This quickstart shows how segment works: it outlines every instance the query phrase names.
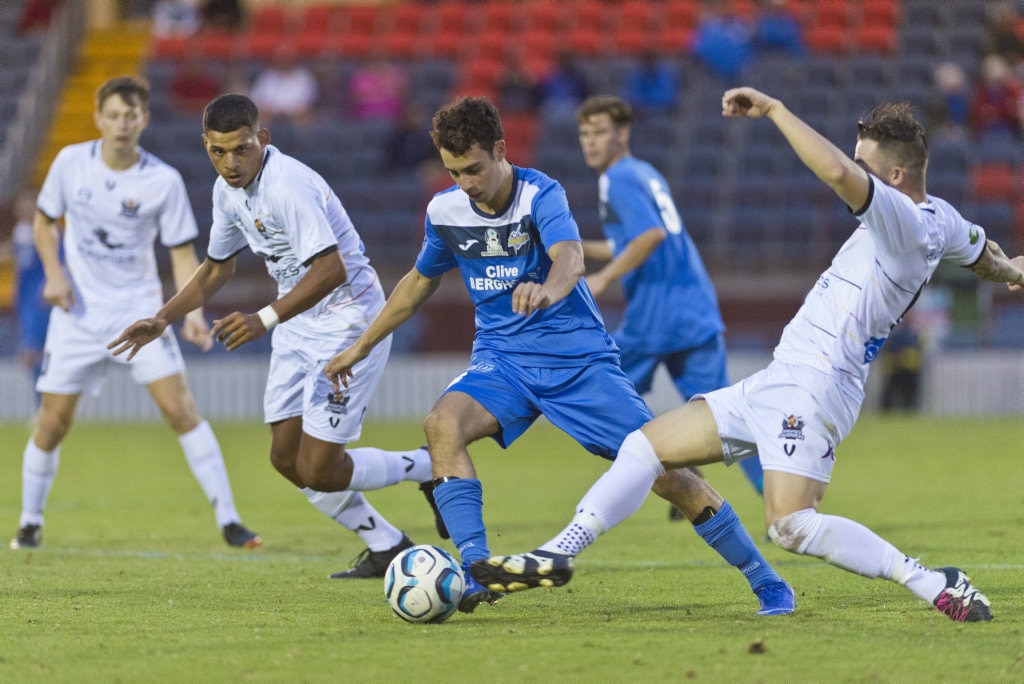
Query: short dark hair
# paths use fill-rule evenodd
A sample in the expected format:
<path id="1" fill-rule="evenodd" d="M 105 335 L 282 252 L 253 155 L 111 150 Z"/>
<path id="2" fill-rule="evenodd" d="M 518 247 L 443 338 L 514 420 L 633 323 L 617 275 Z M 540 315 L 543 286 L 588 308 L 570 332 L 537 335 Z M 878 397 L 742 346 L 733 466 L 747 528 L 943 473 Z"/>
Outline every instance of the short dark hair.
<path id="1" fill-rule="evenodd" d="M 210 102 L 204 110 L 202 122 L 204 132 L 211 131 L 222 133 L 230 133 L 245 127 L 255 130 L 259 130 L 259 116 L 258 109 L 253 101 L 245 95 L 232 93 L 219 96 Z"/>
<path id="2" fill-rule="evenodd" d="M 627 101 L 620 97 L 609 95 L 596 95 L 588 98 L 576 109 L 576 118 L 578 123 L 583 124 L 591 117 L 598 114 L 608 114 L 615 126 L 623 126 L 631 124 L 634 118 L 632 108 Z"/>
<path id="3" fill-rule="evenodd" d="M 858 139 L 875 140 L 878 144 L 880 149 L 890 154 L 894 163 L 923 173 L 928 157 L 928 151 L 925 128 L 915 117 L 913 107 L 907 102 L 881 104 L 876 107 L 858 121 Z"/>
<path id="4" fill-rule="evenodd" d="M 486 97 L 464 97 L 443 107 L 436 112 L 432 120 L 433 128 L 430 133 L 436 148 L 446 150 L 456 156 L 462 156 L 475 144 L 491 155 L 496 142 L 504 139 L 503 127 L 497 109 Z"/>
<path id="5" fill-rule="evenodd" d="M 102 84 L 96 91 L 95 100 L 96 109 L 100 110 L 108 99 L 113 95 L 118 95 L 127 103 L 140 106 L 144 110 L 148 110 L 148 105 L 150 94 L 150 84 L 146 79 L 140 76 L 123 76 L 110 79 Z"/>

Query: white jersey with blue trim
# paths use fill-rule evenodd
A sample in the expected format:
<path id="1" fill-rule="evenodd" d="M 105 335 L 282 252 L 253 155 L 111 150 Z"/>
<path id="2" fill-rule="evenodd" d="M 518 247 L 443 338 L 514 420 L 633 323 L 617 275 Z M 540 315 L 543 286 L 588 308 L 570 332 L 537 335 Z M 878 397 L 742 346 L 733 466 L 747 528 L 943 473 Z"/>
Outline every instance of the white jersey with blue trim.
<path id="1" fill-rule="evenodd" d="M 213 222 L 207 255 L 213 261 L 225 261 L 247 246 L 264 260 L 268 273 L 278 282 L 278 299 L 289 293 L 308 271 L 315 258 L 328 252 L 339 251 L 347 270 L 348 280 L 311 307 L 282 324 L 296 333 L 315 338 L 330 336 L 341 342 L 358 337 L 382 307 L 385 297 L 377 275 L 364 251 L 362 241 L 340 200 L 323 178 L 308 166 L 268 145 L 260 173 L 246 188 L 233 188 L 219 177 L 213 188 Z"/>
<path id="2" fill-rule="evenodd" d="M 570 211 L 564 190 L 556 181 L 533 169 L 513 167 L 513 190 L 506 205 L 493 215 L 482 212 L 457 185 L 436 195 L 428 205 L 423 246 L 415 264 L 418 272 L 433 279 L 458 266 L 476 309 L 476 334 L 473 351 L 491 350 L 504 354 L 517 354 L 521 365 L 539 367 L 559 366 L 567 359 L 584 359 L 595 354 L 618 353 L 618 349 L 608 334 L 592 296 L 582 277 L 568 296 L 551 306 L 526 316 L 512 312 L 512 293 L 519 282 L 545 282 L 553 263 L 546 249 L 561 241 L 580 241 L 579 230 Z"/>
<path id="3" fill-rule="evenodd" d="M 180 172 L 140 148 L 138 163 L 125 170 L 112 170 L 101 158 L 101 139 L 64 147 L 57 155 L 48 172 L 37 198 L 37 209 L 52 219 L 65 218 L 63 244 L 66 267 L 75 292 L 76 303 L 88 309 L 156 309 L 163 300 L 163 292 L 153 246 L 158 236 L 165 247 L 173 247 L 193 242 L 199 233 Z"/>
<path id="4" fill-rule="evenodd" d="M 966 220 L 946 201 L 929 195 L 924 202 L 917 204 L 905 194 L 870 176 L 871 187 L 865 207 L 858 214 L 861 224 L 835 256 L 829 268 L 822 273 L 792 321 L 786 327 L 773 356 L 779 361 L 811 367 L 837 378 L 847 390 L 862 397 L 870 362 L 876 358 L 889 333 L 915 301 L 942 259 L 967 267 L 980 259 L 986 240 L 982 228 Z"/>

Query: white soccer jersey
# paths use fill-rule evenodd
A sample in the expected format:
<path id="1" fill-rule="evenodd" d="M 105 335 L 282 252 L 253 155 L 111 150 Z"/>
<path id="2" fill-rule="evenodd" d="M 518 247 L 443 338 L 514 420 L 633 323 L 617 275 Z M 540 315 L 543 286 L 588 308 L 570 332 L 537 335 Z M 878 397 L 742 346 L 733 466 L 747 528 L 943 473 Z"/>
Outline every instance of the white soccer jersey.
<path id="1" fill-rule="evenodd" d="M 306 165 L 268 145 L 265 149 L 263 166 L 257 178 L 246 188 L 232 188 L 220 177 L 213 188 L 213 223 L 207 255 L 212 260 L 227 260 L 247 246 L 264 259 L 268 272 L 278 283 L 278 298 L 287 294 L 308 271 L 313 258 L 327 250 L 337 247 L 347 268 L 348 280 L 312 307 L 282 324 L 294 332 L 311 337 L 329 336 L 339 343 L 359 336 L 383 305 L 385 297 L 377 276 L 364 252 L 362 242 L 339 199 L 324 179 Z"/>
<path id="2" fill-rule="evenodd" d="M 112 170 L 102 160 L 100 153 L 102 141 L 97 140 L 68 146 L 60 151 L 50 168 L 38 196 L 37 205 L 42 213 L 52 218 L 65 217 L 64 248 L 66 265 L 75 291 L 76 301 L 87 309 L 117 309 L 134 308 L 151 312 L 161 305 L 163 294 L 154 252 L 154 243 L 158 235 L 164 246 L 173 247 L 192 242 L 198 235 L 196 222 L 179 172 L 142 149 L 140 161 L 127 170 Z"/>
<path id="3" fill-rule="evenodd" d="M 779 361 L 812 367 L 844 380 L 843 385 L 862 396 L 869 363 L 876 358 L 890 331 L 912 304 L 943 258 L 959 265 L 970 265 L 980 257 L 986 241 L 983 230 L 965 219 L 944 200 L 929 196 L 925 202 L 916 204 L 905 194 L 872 177 L 868 201 L 860 216 L 862 224 L 840 249 L 829 268 L 822 274 L 792 321 L 786 327 L 773 356 Z"/>

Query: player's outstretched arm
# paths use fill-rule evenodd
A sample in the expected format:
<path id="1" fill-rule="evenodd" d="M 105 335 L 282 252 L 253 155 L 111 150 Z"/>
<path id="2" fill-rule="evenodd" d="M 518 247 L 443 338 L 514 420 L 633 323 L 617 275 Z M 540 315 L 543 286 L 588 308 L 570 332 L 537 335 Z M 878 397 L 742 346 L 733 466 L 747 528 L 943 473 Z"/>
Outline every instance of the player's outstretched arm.
<path id="1" fill-rule="evenodd" d="M 626 246 L 620 254 L 612 259 L 605 267 L 595 273 L 588 275 L 586 280 L 594 296 L 600 295 L 613 283 L 618 281 L 624 276 L 642 265 L 664 241 L 667 235 L 665 229 L 660 226 L 655 226 L 634 237 Z M 586 243 L 584 243 L 584 250 L 586 255 Z"/>
<path id="2" fill-rule="evenodd" d="M 977 261 L 968 268 L 984 281 L 1007 283 L 1011 291 L 1016 291 L 1024 289 L 1024 255 L 1010 259 L 996 242 L 992 240 L 987 240 L 985 248 Z"/>
<path id="3" fill-rule="evenodd" d="M 127 360 L 131 360 L 141 347 L 159 337 L 168 325 L 182 318 L 189 312 L 199 308 L 233 276 L 235 268 L 234 258 L 224 262 L 215 262 L 206 258 L 185 285 L 151 318 L 141 320 L 126 328 L 119 337 L 108 344 L 107 348 L 117 355 L 128 352 Z"/>
<path id="4" fill-rule="evenodd" d="M 782 102 L 752 88 L 743 87 L 727 90 L 722 97 L 722 116 L 731 117 L 768 118 L 778 127 L 800 159 L 816 176 L 832 188 L 847 205 L 856 209 L 862 208 L 867 200 L 870 182 L 867 172 L 841 150 L 787 109 Z"/>
<path id="5" fill-rule="evenodd" d="M 413 268 L 398 283 L 382 309 L 360 337 L 352 345 L 338 353 L 325 365 L 324 372 L 338 390 L 340 386 L 348 387 L 348 380 L 354 375 L 353 368 L 358 362 L 367 357 L 374 347 L 413 315 L 437 289 L 441 281 L 440 277 L 429 278 Z"/>
<path id="6" fill-rule="evenodd" d="M 543 283 L 527 281 L 517 285 L 512 295 L 512 308 L 514 312 L 523 315 L 529 315 L 537 310 L 547 308 L 566 297 L 574 288 L 584 273 L 584 257 L 581 243 L 574 240 L 565 240 L 554 244 L 547 250 L 552 260 L 552 266 L 547 278 Z"/>

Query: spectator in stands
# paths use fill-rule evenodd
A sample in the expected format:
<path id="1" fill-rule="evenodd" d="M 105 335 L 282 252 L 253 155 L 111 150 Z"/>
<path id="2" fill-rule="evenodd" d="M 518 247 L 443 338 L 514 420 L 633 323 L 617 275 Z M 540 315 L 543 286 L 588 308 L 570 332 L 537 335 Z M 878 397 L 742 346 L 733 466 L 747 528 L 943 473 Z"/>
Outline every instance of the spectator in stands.
<path id="1" fill-rule="evenodd" d="M 968 111 L 971 97 L 966 72 L 955 62 L 948 61 L 938 65 L 934 71 L 935 94 L 926 105 L 927 129 L 934 138 L 960 139 L 966 134 L 968 123 Z"/>
<path id="2" fill-rule="evenodd" d="M 759 51 L 780 53 L 801 59 L 808 54 L 803 41 L 803 30 L 798 18 L 786 0 L 759 0 L 754 31 L 754 44 Z"/>
<path id="3" fill-rule="evenodd" d="M 516 52 L 512 52 L 506 59 L 504 68 L 498 80 L 498 103 L 503 114 L 526 113 L 536 113 L 540 100 L 540 93 L 538 84 L 522 66 L 521 56 Z"/>
<path id="4" fill-rule="evenodd" d="M 283 121 L 300 125 L 308 122 L 312 116 L 320 94 L 318 81 L 312 71 L 299 61 L 293 48 L 288 45 L 281 45 L 275 52 L 271 64 L 256 76 L 249 94 L 261 112 L 262 120 L 265 124 Z"/>
<path id="5" fill-rule="evenodd" d="M 35 246 L 32 220 L 36 209 L 37 188 L 26 187 L 17 194 L 14 202 L 15 224 L 12 230 L 11 242 L 15 265 L 15 294 L 14 298 L 18 329 L 17 348 L 19 363 L 32 373 L 33 384 L 40 374 L 45 340 L 51 307 L 43 295 L 45 276 L 42 262 Z"/>
<path id="6" fill-rule="evenodd" d="M 624 97 L 636 113 L 673 111 L 677 107 L 679 93 L 677 73 L 673 64 L 666 60 L 660 59 L 658 53 L 652 50 L 647 50 L 643 54 L 639 63 L 627 73 L 624 88 Z"/>
<path id="7" fill-rule="evenodd" d="M 695 34 L 692 51 L 692 55 L 712 73 L 727 80 L 735 80 L 739 77 L 752 56 L 752 36 L 753 28 L 747 20 L 733 11 L 728 0 L 703 0 L 701 14 Z"/>
<path id="8" fill-rule="evenodd" d="M 187 37 L 197 33 L 202 23 L 202 19 L 197 0 L 157 0 L 152 9 L 152 34 L 158 38 Z"/>
<path id="9" fill-rule="evenodd" d="M 216 30 L 234 31 L 241 28 L 245 18 L 241 0 L 204 0 L 202 8 L 203 27 Z"/>
<path id="10" fill-rule="evenodd" d="M 541 106 L 547 113 L 564 113 L 570 116 L 574 116 L 575 109 L 588 97 L 591 91 L 589 80 L 572 53 L 566 51 L 559 53 L 554 70 L 544 77 L 539 84 Z"/>
<path id="11" fill-rule="evenodd" d="M 402 116 L 387 138 L 385 145 L 385 172 L 420 171 L 427 163 L 436 161 L 436 153 L 429 134 L 429 116 L 422 102 L 411 100 L 404 106 Z M 431 167 L 439 165 L 431 163 Z"/>
<path id="12" fill-rule="evenodd" d="M 408 91 L 408 75 L 405 69 L 390 60 L 383 51 L 376 51 L 371 55 L 370 59 L 353 72 L 348 83 L 350 115 L 357 121 L 380 120 L 396 122 L 401 118 Z"/>
<path id="13" fill-rule="evenodd" d="M 187 115 L 200 113 L 208 102 L 224 91 L 222 82 L 210 72 L 203 60 L 202 56 L 195 52 L 188 52 L 182 60 L 177 71 L 168 86 L 168 93 L 171 103 L 179 114 Z"/>
<path id="14" fill-rule="evenodd" d="M 1010 134 L 1017 137 L 1021 135 L 1021 108 L 1022 85 L 1003 57 L 992 53 L 983 60 L 980 80 L 974 90 L 970 104 L 969 115 L 970 131 L 976 139 L 991 135 Z"/>
<path id="15" fill-rule="evenodd" d="M 988 9 L 988 35 L 985 48 L 986 54 L 993 54 L 1001 56 L 1013 69 L 1017 69 L 1024 61 L 1024 18 L 1019 13 L 1013 1 L 1002 1 L 991 4 Z"/>

